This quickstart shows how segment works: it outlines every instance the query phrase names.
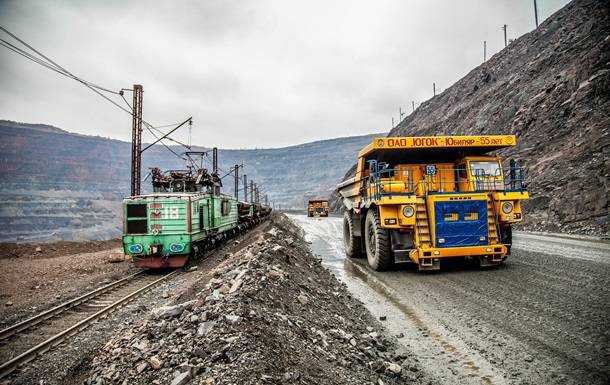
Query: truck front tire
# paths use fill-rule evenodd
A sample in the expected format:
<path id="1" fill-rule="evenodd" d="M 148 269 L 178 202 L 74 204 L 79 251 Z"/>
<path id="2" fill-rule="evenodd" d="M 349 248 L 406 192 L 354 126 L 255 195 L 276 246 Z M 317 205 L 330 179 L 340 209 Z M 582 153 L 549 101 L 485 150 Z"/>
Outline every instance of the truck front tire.
<path id="1" fill-rule="evenodd" d="M 371 208 L 367 213 L 365 223 L 365 233 L 364 231 L 367 258 L 369 266 L 376 271 L 385 271 L 392 267 L 393 263 L 393 258 L 390 246 L 391 244 L 388 230 L 381 228 L 379 216 L 375 209 Z"/>
<path id="2" fill-rule="evenodd" d="M 354 235 L 354 227 L 353 216 L 349 211 L 345 211 L 343 221 L 343 241 L 346 254 L 349 258 L 361 258 L 363 257 L 361 249 L 361 241 L 360 237 Z"/>

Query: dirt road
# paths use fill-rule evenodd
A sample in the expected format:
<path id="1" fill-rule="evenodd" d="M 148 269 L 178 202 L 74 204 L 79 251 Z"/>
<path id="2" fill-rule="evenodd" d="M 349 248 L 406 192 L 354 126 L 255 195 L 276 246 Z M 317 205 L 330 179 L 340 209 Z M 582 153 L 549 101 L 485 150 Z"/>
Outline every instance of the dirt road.
<path id="1" fill-rule="evenodd" d="M 305 230 L 314 250 L 324 262 L 374 314 L 387 317 L 386 327 L 399 336 L 399 340 L 416 352 L 424 367 L 443 384 L 607 384 L 610 378 L 608 347 L 609 343 L 610 267 L 610 245 L 604 243 L 521 233 L 515 235 L 513 254 L 504 266 L 486 271 L 456 263 L 439 273 L 421 274 L 411 268 L 401 267 L 386 273 L 372 272 L 366 265 L 366 260 L 348 261 L 343 256 L 340 218 L 311 218 L 292 214 L 292 219 Z"/>

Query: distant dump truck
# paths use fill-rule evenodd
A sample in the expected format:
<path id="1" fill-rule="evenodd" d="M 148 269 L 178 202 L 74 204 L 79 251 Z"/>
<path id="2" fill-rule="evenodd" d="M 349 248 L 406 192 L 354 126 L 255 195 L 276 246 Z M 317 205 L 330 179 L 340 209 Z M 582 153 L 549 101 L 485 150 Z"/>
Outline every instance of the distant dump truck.
<path id="1" fill-rule="evenodd" d="M 330 210 L 328 200 L 309 200 L 307 209 L 308 217 L 314 217 L 315 215 L 327 217 Z"/>
<path id="2" fill-rule="evenodd" d="M 345 207 L 343 223 L 343 236 L 346 253 L 351 259 L 366 256 L 370 267 L 378 271 L 386 270 L 395 263 L 412 262 L 421 270 L 438 270 L 442 259 L 462 257 L 478 259 L 482 266 L 501 264 L 509 255 L 512 241 L 511 225 L 522 220 L 521 200 L 528 199 L 521 168 L 513 160 L 505 172 L 499 156 L 488 154 L 492 151 L 517 145 L 514 135 L 499 136 L 449 136 L 376 138 L 359 152 L 355 177 L 337 185 Z"/>

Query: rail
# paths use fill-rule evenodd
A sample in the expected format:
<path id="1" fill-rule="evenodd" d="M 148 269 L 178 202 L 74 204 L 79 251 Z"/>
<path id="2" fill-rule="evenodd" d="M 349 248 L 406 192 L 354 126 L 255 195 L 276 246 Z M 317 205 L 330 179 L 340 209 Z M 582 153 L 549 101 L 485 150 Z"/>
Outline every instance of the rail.
<path id="1" fill-rule="evenodd" d="M 89 324 L 113 310 L 117 309 L 136 298 L 136 296 L 140 295 L 147 291 L 154 286 L 177 274 L 181 270 L 176 270 L 134 291 L 104 308 L 39 344 L 35 346 L 23 353 L 0 365 L 0 380 L 21 366 L 31 361 L 51 348 L 59 344 L 69 337 L 78 333 L 86 328 Z M 126 279 L 132 278 L 136 275 L 141 274 L 141 271 L 129 277 L 127 277 L 114 283 L 115 284 Z M 88 295 L 80 296 L 79 299 Z M 61 307 L 60 305 L 54 309 Z M 48 314 L 48 311 L 43 314 Z"/>
<path id="2" fill-rule="evenodd" d="M 38 314 L 30 318 L 4 329 L 0 331 L 0 340 L 3 340 L 15 334 L 25 330 L 39 323 L 56 316 L 72 308 L 101 295 L 126 283 L 136 277 L 142 274 L 145 271 L 143 270 L 124 278 L 99 288 L 76 298 L 61 304 L 53 308 Z"/>

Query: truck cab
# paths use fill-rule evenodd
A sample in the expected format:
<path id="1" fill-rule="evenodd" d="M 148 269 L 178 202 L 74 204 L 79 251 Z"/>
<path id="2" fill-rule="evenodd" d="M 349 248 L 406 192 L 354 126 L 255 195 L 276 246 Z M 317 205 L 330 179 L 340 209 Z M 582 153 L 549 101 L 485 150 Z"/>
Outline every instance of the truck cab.
<path id="1" fill-rule="evenodd" d="M 467 257 L 478 259 L 483 266 L 501 264 L 510 253 L 512 238 L 511 225 L 522 221 L 521 201 L 528 198 L 522 170 L 512 160 L 505 170 L 501 158 L 492 152 L 516 145 L 515 135 L 499 136 L 453 136 L 376 138 L 358 154 L 358 162 L 355 176 L 339 185 L 338 190 L 344 202 L 344 242 L 347 255 L 354 258 L 366 256 L 369 264 L 374 270 L 386 270 L 395 263 L 412 262 L 421 270 L 438 270 L 442 259 Z"/>

